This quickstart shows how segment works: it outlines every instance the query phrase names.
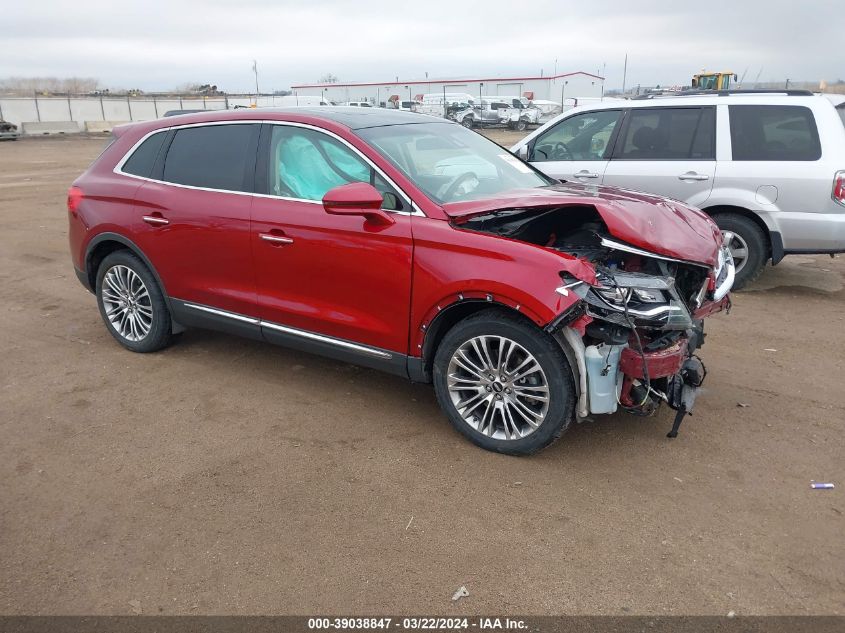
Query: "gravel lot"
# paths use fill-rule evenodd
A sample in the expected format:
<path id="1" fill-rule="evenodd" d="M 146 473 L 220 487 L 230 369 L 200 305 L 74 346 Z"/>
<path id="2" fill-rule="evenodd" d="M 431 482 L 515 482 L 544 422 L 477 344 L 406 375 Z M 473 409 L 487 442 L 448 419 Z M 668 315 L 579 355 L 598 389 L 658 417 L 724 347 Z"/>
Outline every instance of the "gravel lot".
<path id="1" fill-rule="evenodd" d="M 797 256 L 768 271 L 750 291 L 735 295 L 734 312 L 709 319 L 709 338 L 701 353 L 709 371 L 705 389 L 676 441 L 667 440 L 671 410 L 645 420 L 622 414 L 576 427 L 542 455 L 519 459 L 485 453 L 461 439 L 439 412 L 431 388 L 321 358 L 210 332 L 188 331 L 174 347 L 154 355 L 136 355 L 119 348 L 100 321 L 94 299 L 76 281 L 68 254 L 64 200 L 68 185 L 101 150 L 104 138 L 28 139 L 0 144 L 0 508 L 0 614 L 328 614 L 418 613 L 621 614 L 845 614 L 845 511 L 843 375 L 845 371 L 845 259 Z M 811 480 L 836 482 L 836 490 L 809 490 Z M 456 604 L 449 598 L 463 584 L 471 595 Z M 495 136 L 506 145 L 519 136 Z"/>

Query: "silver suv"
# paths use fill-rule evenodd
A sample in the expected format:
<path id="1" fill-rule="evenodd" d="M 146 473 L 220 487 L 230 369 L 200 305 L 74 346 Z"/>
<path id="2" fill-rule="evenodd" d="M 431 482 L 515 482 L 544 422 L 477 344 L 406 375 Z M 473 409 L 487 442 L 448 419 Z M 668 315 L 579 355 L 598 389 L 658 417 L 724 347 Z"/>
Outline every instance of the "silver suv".
<path id="1" fill-rule="evenodd" d="M 684 201 L 709 213 L 719 226 L 734 257 L 737 273 L 734 289 L 755 280 L 768 260 L 777 265 L 787 253 L 845 253 L 845 104 L 807 91 L 725 91 L 601 102 L 568 110 L 518 142 L 511 150 L 552 177 L 577 182 L 609 185 L 649 192 Z"/>

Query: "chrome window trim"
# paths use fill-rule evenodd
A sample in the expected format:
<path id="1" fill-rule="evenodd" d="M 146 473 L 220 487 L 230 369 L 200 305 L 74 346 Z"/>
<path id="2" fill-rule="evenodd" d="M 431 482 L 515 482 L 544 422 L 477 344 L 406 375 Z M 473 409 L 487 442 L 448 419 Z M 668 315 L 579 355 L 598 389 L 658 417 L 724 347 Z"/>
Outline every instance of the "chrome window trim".
<path id="1" fill-rule="evenodd" d="M 215 121 L 185 124 L 158 128 L 147 133 L 130 148 L 112 170 L 115 174 L 143 181 L 151 182 L 184 189 L 240 195 L 322 205 L 322 201 L 299 198 L 213 188 L 188 185 L 135 175 L 123 171 L 123 166 L 140 145 L 153 135 L 159 133 L 166 133 L 172 130 L 223 125 L 243 125 L 258 124 L 279 125 L 304 128 L 328 135 L 343 144 L 356 154 L 391 186 L 395 189 L 410 207 L 412 211 L 385 210 L 391 213 L 402 215 L 426 217 L 420 207 L 412 200 L 408 194 L 367 157 L 343 138 L 331 131 L 309 124 L 295 122 L 271 120 L 257 120 Z"/>
<path id="2" fill-rule="evenodd" d="M 337 346 L 353 351 L 383 359 L 391 359 L 393 354 L 383 350 L 345 340 L 332 337 L 301 329 L 286 326 L 272 322 L 195 303 L 187 302 L 180 300 L 184 307 L 256 325 L 300 337 Z"/>

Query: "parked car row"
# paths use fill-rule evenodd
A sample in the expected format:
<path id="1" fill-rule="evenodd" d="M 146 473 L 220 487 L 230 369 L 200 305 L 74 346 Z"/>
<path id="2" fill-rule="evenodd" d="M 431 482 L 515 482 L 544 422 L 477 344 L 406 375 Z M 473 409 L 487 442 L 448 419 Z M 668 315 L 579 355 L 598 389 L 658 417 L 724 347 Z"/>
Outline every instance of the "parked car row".
<path id="1" fill-rule="evenodd" d="M 16 140 L 20 134 L 18 130 L 18 126 L 9 122 L 0 119 L 0 140 Z"/>
<path id="2" fill-rule="evenodd" d="M 786 255 L 797 253 L 836 253 L 845 251 L 845 103 L 803 91 L 775 93 L 736 91 L 682 96 L 663 96 L 640 100 L 601 102 L 571 109 L 536 130 L 512 147 L 513 152 L 553 178 L 596 185 L 607 185 L 659 194 L 704 210 L 721 229 L 736 266 L 736 289 L 744 286 L 758 277 L 767 260 L 776 265 Z"/>
<path id="3" fill-rule="evenodd" d="M 539 109 L 526 105 L 519 97 L 497 97 L 488 99 L 482 99 L 474 105 L 454 114 L 454 120 L 469 128 L 480 126 L 494 126 L 503 125 L 520 131 L 524 130 L 530 125 L 538 125 L 542 114 Z"/>
<path id="4" fill-rule="evenodd" d="M 380 108 L 319 107 L 211 111 L 116 127 L 112 142 L 68 191 L 69 240 L 74 268 L 81 283 L 95 294 L 104 325 L 117 342 L 135 353 L 160 351 L 187 327 L 209 328 L 303 349 L 433 384 L 439 404 L 456 430 L 483 448 L 509 454 L 530 454 L 554 442 L 575 421 L 621 409 L 641 416 L 653 413 L 663 402 L 676 411 L 671 438 L 692 408 L 706 372 L 696 352 L 703 342 L 703 319 L 729 307 L 735 268 L 716 224 L 705 214 L 681 202 L 621 189 L 557 181 L 480 135 L 445 119 Z M 571 152 L 597 152 L 614 141 L 579 137 L 596 125 L 589 123 L 562 137 L 574 143 Z M 528 154 L 532 158 L 568 141 L 534 142 Z"/>

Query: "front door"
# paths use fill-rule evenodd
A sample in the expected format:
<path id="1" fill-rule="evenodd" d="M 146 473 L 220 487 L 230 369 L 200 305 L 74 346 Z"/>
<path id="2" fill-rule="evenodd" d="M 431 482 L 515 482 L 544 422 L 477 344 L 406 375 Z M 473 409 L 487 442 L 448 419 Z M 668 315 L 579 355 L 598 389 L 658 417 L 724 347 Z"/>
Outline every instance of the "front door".
<path id="1" fill-rule="evenodd" d="M 542 171 L 553 178 L 586 184 L 600 184 L 606 167 L 613 139 L 622 114 L 622 110 L 596 110 L 573 115 L 562 120 L 537 138 L 531 143 L 529 151 L 529 162 Z"/>
<path id="2" fill-rule="evenodd" d="M 412 258 L 411 206 L 356 150 L 336 136 L 308 127 L 285 124 L 267 124 L 263 127 L 256 185 L 265 195 L 255 198 L 252 210 L 252 248 L 255 265 L 259 310 L 264 336 L 277 342 L 403 373 L 408 340 Z M 394 225 L 378 225 L 358 216 L 328 215 L 320 202 L 329 189 L 352 182 L 370 182 L 385 195 L 385 208 L 393 211 Z"/>

